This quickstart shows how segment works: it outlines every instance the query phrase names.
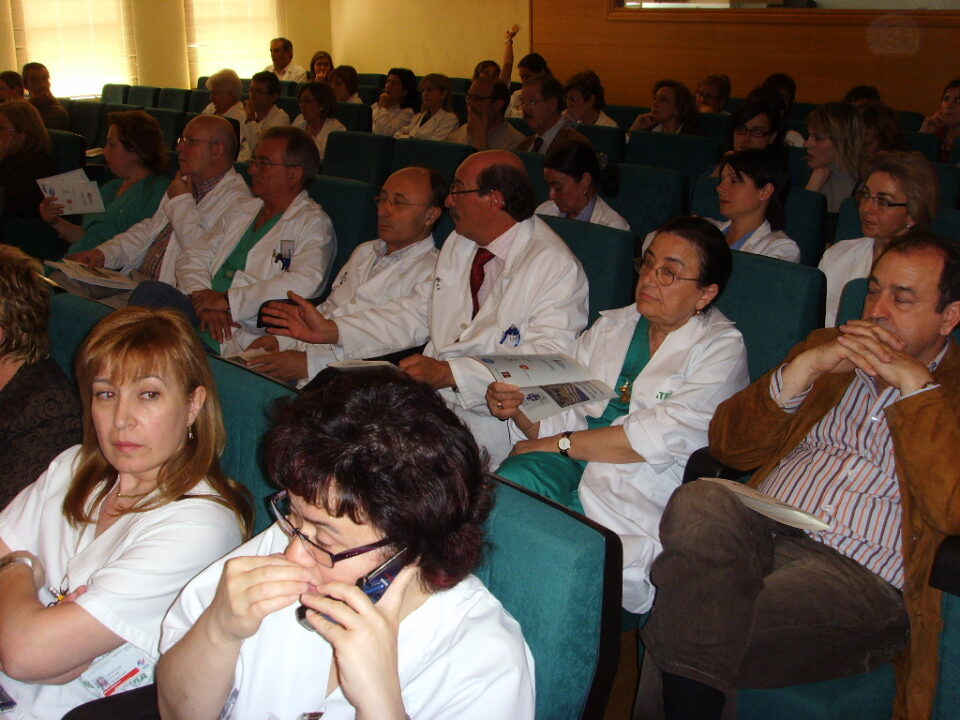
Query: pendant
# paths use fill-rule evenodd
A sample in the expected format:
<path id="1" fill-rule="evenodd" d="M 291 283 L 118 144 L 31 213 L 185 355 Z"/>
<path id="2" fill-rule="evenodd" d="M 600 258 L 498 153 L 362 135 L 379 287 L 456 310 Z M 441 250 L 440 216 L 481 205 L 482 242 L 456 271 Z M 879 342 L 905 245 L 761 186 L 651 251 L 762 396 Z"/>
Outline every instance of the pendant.
<path id="1" fill-rule="evenodd" d="M 619 398 L 621 403 L 625 404 L 629 404 L 631 397 L 631 392 L 632 388 L 631 384 L 626 380 L 618 389 L 620 396 Z"/>

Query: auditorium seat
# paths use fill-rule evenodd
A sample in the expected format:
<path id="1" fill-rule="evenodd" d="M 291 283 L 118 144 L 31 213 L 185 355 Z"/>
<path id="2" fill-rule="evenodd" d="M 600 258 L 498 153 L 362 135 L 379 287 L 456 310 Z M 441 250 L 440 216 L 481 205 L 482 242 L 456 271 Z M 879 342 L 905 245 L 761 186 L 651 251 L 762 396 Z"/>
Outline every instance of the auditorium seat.
<path id="1" fill-rule="evenodd" d="M 175 88 L 161 88 L 156 106 L 155 107 L 187 112 L 190 98 L 190 90 Z"/>
<path id="2" fill-rule="evenodd" d="M 349 131 L 364 132 L 370 132 L 372 128 L 372 111 L 369 106 L 359 103 L 338 103 L 337 118 Z"/>
<path id="3" fill-rule="evenodd" d="M 699 113 L 699 126 L 700 130 L 705 136 L 713 138 L 717 140 L 722 144 L 726 143 L 730 136 L 730 115 L 725 113 Z"/>
<path id="4" fill-rule="evenodd" d="M 145 108 L 150 107 L 157 107 L 161 90 L 161 88 L 152 86 L 140 85 L 133 85 L 129 90 L 126 102 L 133 105 L 139 105 Z"/>
<path id="5" fill-rule="evenodd" d="M 919 132 L 921 126 L 925 118 L 923 114 L 915 111 L 896 111 L 902 129 L 907 132 Z"/>
<path id="6" fill-rule="evenodd" d="M 210 102 L 210 91 L 203 89 L 192 90 L 191 92 L 188 104 L 187 111 L 195 113 L 202 113 L 202 112 Z"/>
<path id="7" fill-rule="evenodd" d="M 542 203 L 549 199 L 549 188 L 544 178 L 543 171 L 543 163 L 544 155 L 538 153 L 519 151 L 513 151 L 522 161 L 527 171 L 533 186 L 535 201 L 537 205 Z"/>
<path id="8" fill-rule="evenodd" d="M 940 208 L 957 209 L 960 205 L 960 167 L 954 164 L 940 163 L 933 163 L 938 177 L 940 193 Z"/>
<path id="9" fill-rule="evenodd" d="M 937 161 L 939 152 L 939 139 L 934 135 L 930 133 L 912 132 L 906 131 L 904 135 L 910 149 L 921 153 L 932 162 Z"/>
<path id="10" fill-rule="evenodd" d="M 791 183 L 792 187 L 805 187 L 811 173 L 811 170 L 807 163 L 807 154 L 805 148 L 787 147 L 787 154 L 788 166 L 790 171 Z"/>
<path id="11" fill-rule="evenodd" d="M 373 86 L 379 90 L 384 86 L 386 79 L 386 75 L 381 73 L 358 73 L 358 84 L 361 85 Z"/>
<path id="12" fill-rule="evenodd" d="M 370 183 L 378 187 L 383 184 L 388 173 L 395 142 L 394 138 L 370 133 L 345 131 L 336 131 L 329 135 L 322 171 L 323 175 L 333 175 Z"/>
<path id="13" fill-rule="evenodd" d="M 851 238 L 863 237 L 857 203 L 854 198 L 845 198 L 841 205 L 834 239 L 834 243 Z M 941 207 L 935 216 L 931 227 L 932 231 L 947 238 L 960 242 L 960 210 Z"/>
<path id="14" fill-rule="evenodd" d="M 604 154 L 608 162 L 619 163 L 623 161 L 626 153 L 626 141 L 624 133 L 620 129 L 606 126 L 576 124 L 575 129 L 586 137 L 591 143 L 596 152 Z"/>
<path id="15" fill-rule="evenodd" d="M 687 184 L 686 178 L 677 171 L 631 164 L 622 164 L 620 168 L 621 172 L 619 193 L 614 197 L 603 195 L 604 199 L 621 215 L 627 220 L 633 233 L 642 239 L 646 234 L 654 230 L 671 218 L 684 213 L 686 206 Z"/>
<path id="16" fill-rule="evenodd" d="M 209 76 L 199 76 L 197 82 L 196 90 L 203 90 L 207 89 L 206 86 L 206 82 L 209 78 Z"/>
<path id="17" fill-rule="evenodd" d="M 357 91 L 364 105 L 370 106 L 378 100 L 381 90 L 379 86 L 368 85 L 360 84 Z"/>
<path id="18" fill-rule="evenodd" d="M 144 110 L 157 120 L 160 126 L 164 141 L 165 147 L 169 150 L 174 150 L 177 146 L 177 140 L 181 136 L 187 120 L 187 114 L 182 111 L 163 108 L 155 108 L 149 107 Z"/>
<path id="19" fill-rule="evenodd" d="M 805 123 L 808 114 L 819 105 L 815 103 L 798 102 L 794 102 L 789 112 L 788 117 L 789 120 Z"/>
<path id="20" fill-rule="evenodd" d="M 72 131 L 84 137 L 87 149 L 97 147 L 97 143 L 101 135 L 101 128 L 105 121 L 104 104 L 100 102 L 91 100 L 83 100 L 72 103 L 69 112 Z"/>
<path id="21" fill-rule="evenodd" d="M 425 165 L 439 171 L 448 184 L 452 182 L 456 168 L 461 164 L 465 158 L 476 151 L 470 146 L 459 143 L 411 138 L 406 138 L 396 141 L 390 168 L 390 172 L 413 165 Z"/>
<path id="22" fill-rule="evenodd" d="M 280 96 L 277 100 L 275 104 L 283 110 L 289 117 L 291 124 L 300 113 L 299 103 L 295 98 L 284 96 Z"/>
<path id="23" fill-rule="evenodd" d="M 674 170 L 683 173 L 691 184 L 719 160 L 721 143 L 713 138 L 680 134 L 641 131 L 632 133 L 627 148 L 626 158 L 628 163 L 651 166 Z"/>
<path id="24" fill-rule="evenodd" d="M 469 90 L 469 88 L 473 81 L 471 78 L 451 77 L 449 79 L 452 93 L 467 94 Z"/>
<path id="25" fill-rule="evenodd" d="M 534 132 L 522 118 L 507 117 L 505 119 L 513 128 L 517 130 L 525 136 L 529 136 L 534 134 Z"/>
<path id="26" fill-rule="evenodd" d="M 649 107 L 629 105 L 608 105 L 604 107 L 604 112 L 613 119 L 624 132 L 628 131 L 634 121 L 638 115 L 649 112 Z"/>
<path id="27" fill-rule="evenodd" d="M 56 175 L 83 167 L 85 163 L 85 140 L 81 135 L 72 132 L 53 130 L 48 130 L 52 145 L 52 153 Z"/>
<path id="28" fill-rule="evenodd" d="M 281 96 L 296 98 L 298 97 L 298 83 L 294 81 L 280 81 L 281 89 Z"/>
<path id="29" fill-rule="evenodd" d="M 100 99 L 102 102 L 121 103 L 127 102 L 127 96 L 131 85 L 121 84 L 108 84 L 103 85 Z"/>
<path id="30" fill-rule="evenodd" d="M 588 326 L 594 322 L 601 311 L 622 307 L 631 303 L 634 297 L 635 275 L 633 264 L 635 239 L 632 233 L 602 225 L 559 217 L 538 216 L 545 222 L 564 240 L 581 263 L 589 281 L 589 292 L 588 305 L 589 311 Z"/>

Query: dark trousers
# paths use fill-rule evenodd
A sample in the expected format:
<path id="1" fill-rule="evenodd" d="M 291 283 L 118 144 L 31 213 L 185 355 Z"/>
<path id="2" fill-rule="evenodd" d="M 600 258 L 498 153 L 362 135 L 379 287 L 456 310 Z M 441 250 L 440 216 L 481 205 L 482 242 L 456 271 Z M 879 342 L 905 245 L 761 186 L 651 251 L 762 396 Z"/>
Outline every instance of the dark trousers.
<path id="1" fill-rule="evenodd" d="M 132 293 L 127 305 L 156 308 L 171 308 L 183 312 L 193 325 L 199 325 L 199 319 L 194 310 L 189 296 L 170 284 L 154 280 L 148 280 L 139 283 Z"/>
<path id="2" fill-rule="evenodd" d="M 651 615 L 641 632 L 645 646 L 661 670 L 690 678 L 725 691 L 738 687 L 771 688 L 865 673 L 890 660 L 906 641 L 910 627 L 900 592 L 854 561 L 798 531 L 747 509 L 731 492 L 714 483 L 699 481 L 681 486 L 668 503 L 659 527 L 663 551 L 652 565 L 651 578 L 658 591 Z"/>
<path id="3" fill-rule="evenodd" d="M 157 704 L 157 693 L 155 685 L 151 684 L 106 698 L 86 703 L 72 710 L 64 716 L 63 720 L 161 720 Z"/>

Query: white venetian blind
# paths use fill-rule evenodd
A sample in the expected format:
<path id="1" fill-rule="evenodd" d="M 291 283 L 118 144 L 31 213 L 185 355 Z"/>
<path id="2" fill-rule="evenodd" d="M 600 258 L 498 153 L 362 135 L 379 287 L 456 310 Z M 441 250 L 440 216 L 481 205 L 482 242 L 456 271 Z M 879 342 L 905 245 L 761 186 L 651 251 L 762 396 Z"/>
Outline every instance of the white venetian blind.
<path id="1" fill-rule="evenodd" d="M 53 94 L 59 96 L 99 95 L 104 83 L 136 83 L 138 79 L 133 48 L 129 0 L 10 0 L 17 60 L 20 67 L 27 62 L 40 62 L 49 69 Z"/>
<path id="2" fill-rule="evenodd" d="M 277 35 L 278 18 L 275 0 L 183 0 L 185 15 L 190 78 L 195 83 L 198 76 L 208 76 L 221 69 L 228 68 L 235 70 L 241 78 L 248 78 L 270 64 L 269 41 Z"/>

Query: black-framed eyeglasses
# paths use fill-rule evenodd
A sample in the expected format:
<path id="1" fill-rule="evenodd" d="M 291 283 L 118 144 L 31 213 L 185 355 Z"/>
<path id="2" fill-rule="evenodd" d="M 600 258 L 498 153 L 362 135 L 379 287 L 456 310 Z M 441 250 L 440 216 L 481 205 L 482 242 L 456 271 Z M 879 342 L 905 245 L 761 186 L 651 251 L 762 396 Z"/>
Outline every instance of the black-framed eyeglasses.
<path id="1" fill-rule="evenodd" d="M 756 138 L 763 138 L 768 136 L 774 131 L 765 129 L 758 127 L 749 128 L 745 125 L 741 125 L 734 128 L 734 133 L 738 135 L 749 135 Z"/>
<path id="2" fill-rule="evenodd" d="M 221 141 L 215 140 L 210 140 L 198 138 L 193 138 L 185 136 L 182 136 L 177 139 L 177 144 L 184 144 L 194 145 L 198 143 L 216 144 Z"/>
<path id="3" fill-rule="evenodd" d="M 248 162 L 249 167 L 256 167 L 265 168 L 277 166 L 290 167 L 296 167 L 296 165 L 282 162 L 275 162 L 262 157 L 253 157 Z"/>
<path id="4" fill-rule="evenodd" d="M 288 491 L 283 490 L 271 496 L 268 500 L 271 510 L 281 530 L 289 537 L 296 537 L 300 540 L 308 554 L 319 564 L 331 569 L 337 562 L 364 554 L 379 548 L 389 545 L 391 541 L 385 538 L 370 544 L 350 549 L 337 553 L 332 553 L 322 547 L 301 531 L 305 520 L 291 504 Z"/>
<path id="5" fill-rule="evenodd" d="M 653 262 L 646 258 L 643 257 L 634 259 L 634 266 L 637 273 L 641 274 L 646 271 L 654 273 L 658 283 L 662 286 L 670 286 L 677 280 L 700 281 L 700 277 L 681 277 L 673 270 L 666 266 L 654 266 Z"/>
<path id="6" fill-rule="evenodd" d="M 885 196 L 877 195 L 870 195 L 868 191 L 862 190 L 857 193 L 857 199 L 859 203 L 872 202 L 876 207 L 883 208 L 908 207 L 908 203 L 904 202 L 895 202 Z"/>
<path id="7" fill-rule="evenodd" d="M 448 195 L 459 195 L 473 193 L 484 193 L 486 190 L 480 187 L 469 189 L 458 189 L 453 185 L 451 185 L 448 190 Z"/>

